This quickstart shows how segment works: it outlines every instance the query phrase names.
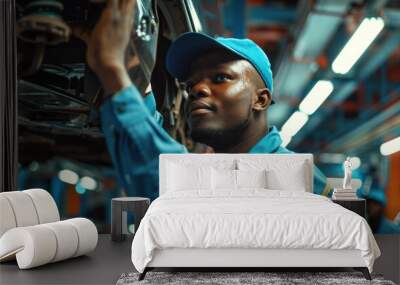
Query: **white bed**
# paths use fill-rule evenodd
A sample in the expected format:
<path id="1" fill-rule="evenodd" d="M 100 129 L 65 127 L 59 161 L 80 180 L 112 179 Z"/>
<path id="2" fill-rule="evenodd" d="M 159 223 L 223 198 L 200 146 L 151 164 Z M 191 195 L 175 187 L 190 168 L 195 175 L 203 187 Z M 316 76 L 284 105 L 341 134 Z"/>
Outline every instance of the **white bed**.
<path id="1" fill-rule="evenodd" d="M 312 194 L 313 174 L 313 160 L 311 154 L 288 154 L 282 155 L 262 154 L 165 154 L 160 156 L 160 197 L 153 202 L 142 221 L 135 235 L 132 246 L 132 261 L 136 269 L 144 275 L 149 269 L 157 267 L 318 267 L 352 267 L 361 269 L 367 279 L 372 271 L 374 261 L 381 253 L 365 219 L 319 195 Z M 229 180 L 234 177 L 234 185 Z"/>

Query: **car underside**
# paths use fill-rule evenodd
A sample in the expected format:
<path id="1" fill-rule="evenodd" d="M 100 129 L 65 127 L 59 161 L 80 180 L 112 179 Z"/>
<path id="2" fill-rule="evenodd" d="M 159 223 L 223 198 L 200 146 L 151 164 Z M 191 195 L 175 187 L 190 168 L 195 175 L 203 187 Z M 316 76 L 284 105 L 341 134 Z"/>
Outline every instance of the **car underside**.
<path id="1" fill-rule="evenodd" d="M 104 1 L 42 1 L 22 0 L 17 2 L 18 62 L 18 121 L 19 161 L 23 166 L 35 161 L 45 161 L 57 157 L 98 165 L 111 165 L 100 124 L 99 109 L 104 98 L 100 83 L 85 61 L 85 43 L 72 35 L 70 27 L 80 25 L 89 30 L 94 26 L 104 6 Z M 171 1 L 138 1 L 138 7 L 142 6 L 142 14 L 137 15 L 137 22 L 144 24 L 134 23 L 136 35 L 132 37 L 141 61 L 141 70 L 130 72 L 133 82 L 139 85 L 147 76 L 151 80 L 158 110 L 164 117 L 164 126 L 173 137 L 190 146 L 185 125 L 181 118 L 181 106 L 184 99 L 184 90 L 166 72 L 164 66 L 164 58 L 169 45 L 176 36 L 187 31 L 200 30 L 193 24 L 193 15 L 196 13 L 190 1 L 169 0 Z M 150 70 L 154 66 L 154 73 Z"/>

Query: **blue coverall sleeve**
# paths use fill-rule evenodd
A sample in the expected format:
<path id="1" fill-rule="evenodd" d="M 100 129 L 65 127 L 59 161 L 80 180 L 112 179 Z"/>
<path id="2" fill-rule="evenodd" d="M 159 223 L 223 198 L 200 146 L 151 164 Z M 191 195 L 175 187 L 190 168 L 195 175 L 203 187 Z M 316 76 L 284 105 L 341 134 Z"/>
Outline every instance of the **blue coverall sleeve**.
<path id="1" fill-rule="evenodd" d="M 156 111 L 154 98 L 148 96 L 143 99 L 136 87 L 132 85 L 119 91 L 104 103 L 101 108 L 101 125 L 112 161 L 119 181 L 129 196 L 135 196 L 148 197 L 154 200 L 158 195 L 158 183 L 159 179 L 158 170 L 159 155 L 162 153 L 187 153 L 187 149 L 172 138 L 162 127 L 162 116 Z"/>

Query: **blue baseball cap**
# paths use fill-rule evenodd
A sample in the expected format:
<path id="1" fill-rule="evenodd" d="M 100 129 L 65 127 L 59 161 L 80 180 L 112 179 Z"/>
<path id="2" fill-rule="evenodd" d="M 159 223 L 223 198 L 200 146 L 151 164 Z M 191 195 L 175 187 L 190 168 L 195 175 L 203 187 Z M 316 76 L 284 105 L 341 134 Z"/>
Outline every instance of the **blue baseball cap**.
<path id="1" fill-rule="evenodd" d="M 209 50 L 217 48 L 222 48 L 237 55 L 251 63 L 261 77 L 269 91 L 272 93 L 273 89 L 273 79 L 270 61 L 262 49 L 255 43 L 252 40 L 246 39 L 226 38 L 222 37 L 213 38 L 201 33 L 189 32 L 181 35 L 172 43 L 167 53 L 166 60 L 166 68 L 171 75 L 181 81 L 187 80 L 190 71 L 191 63 Z"/>

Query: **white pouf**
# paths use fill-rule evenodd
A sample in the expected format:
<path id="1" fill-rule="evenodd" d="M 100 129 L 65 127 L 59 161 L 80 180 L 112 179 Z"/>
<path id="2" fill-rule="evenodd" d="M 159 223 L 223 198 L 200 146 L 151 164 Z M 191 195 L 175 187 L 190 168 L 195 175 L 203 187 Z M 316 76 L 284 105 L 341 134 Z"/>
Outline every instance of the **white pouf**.
<path id="1" fill-rule="evenodd" d="M 86 254 L 96 248 L 98 240 L 98 233 L 95 225 L 89 220 L 85 218 L 75 218 L 63 221 L 59 221 L 60 217 L 55 201 L 48 192 L 42 189 L 31 189 L 23 191 L 1 192 L 0 194 L 0 262 L 9 260 L 16 259 L 20 269 L 26 269 Z"/>
<path id="2" fill-rule="evenodd" d="M 17 226 L 13 210 L 10 203 L 7 198 L 1 195 L 0 196 L 0 237 L 6 232 L 11 229 L 16 227 Z"/>
<path id="3" fill-rule="evenodd" d="M 34 205 L 32 200 L 29 195 L 20 191 L 15 191 L 11 192 L 4 192 L 0 193 L 0 195 L 6 198 L 9 202 L 13 211 L 15 218 L 17 227 L 31 226 L 39 223 L 38 216 Z"/>
<path id="4" fill-rule="evenodd" d="M 56 204 L 50 193 L 42 189 L 30 189 L 28 190 L 24 190 L 23 193 L 28 194 L 32 200 L 35 206 L 39 221 L 39 225 L 40 224 L 55 222 L 60 220 L 58 209 Z"/>

